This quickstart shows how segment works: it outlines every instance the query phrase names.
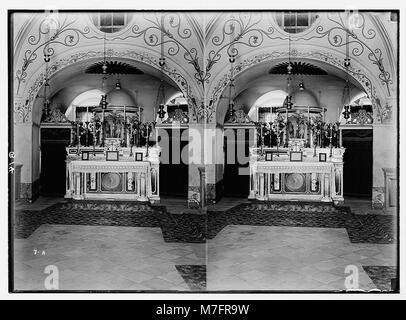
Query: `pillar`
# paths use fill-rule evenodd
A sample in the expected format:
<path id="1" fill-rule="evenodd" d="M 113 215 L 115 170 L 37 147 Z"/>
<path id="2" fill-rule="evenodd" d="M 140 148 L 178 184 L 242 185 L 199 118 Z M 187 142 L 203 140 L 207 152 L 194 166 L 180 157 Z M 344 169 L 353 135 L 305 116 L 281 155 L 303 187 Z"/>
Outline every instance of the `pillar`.
<path id="1" fill-rule="evenodd" d="M 383 168 L 391 168 L 395 169 L 397 166 L 397 132 L 395 124 L 373 124 L 373 177 L 372 200 L 372 207 L 377 209 L 384 208 L 385 204 L 385 185 Z"/>
<path id="2" fill-rule="evenodd" d="M 23 123 L 18 123 L 14 125 L 14 144 L 15 160 L 16 164 L 22 165 L 20 185 L 18 187 L 20 191 L 20 197 L 25 200 L 32 201 L 38 197 L 40 189 L 40 139 L 39 132 L 40 130 L 39 125 L 28 122 Z"/>
<path id="3" fill-rule="evenodd" d="M 372 207 L 378 209 L 385 207 L 385 192 L 384 169 L 397 169 L 398 149 L 398 135 L 396 118 L 398 105 L 396 98 L 390 98 L 383 103 L 380 111 L 383 116 L 380 118 L 374 117 L 373 132 L 373 177 L 372 200 Z"/>

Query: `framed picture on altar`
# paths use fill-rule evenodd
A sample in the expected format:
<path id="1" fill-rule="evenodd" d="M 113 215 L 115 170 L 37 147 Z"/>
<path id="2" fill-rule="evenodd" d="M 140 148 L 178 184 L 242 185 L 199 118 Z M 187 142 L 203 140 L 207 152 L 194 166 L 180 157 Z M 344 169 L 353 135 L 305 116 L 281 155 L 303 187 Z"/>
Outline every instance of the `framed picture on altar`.
<path id="1" fill-rule="evenodd" d="M 119 151 L 106 151 L 106 161 L 119 161 Z"/>
<path id="2" fill-rule="evenodd" d="M 319 162 L 326 162 L 327 160 L 327 154 L 325 153 L 319 153 Z"/>
<path id="3" fill-rule="evenodd" d="M 143 153 L 137 153 L 139 152 L 135 153 L 135 161 L 140 162 L 144 161 L 143 160 Z"/>
<path id="4" fill-rule="evenodd" d="M 302 151 L 291 151 L 290 154 L 290 161 L 295 162 L 302 162 L 303 160 L 303 155 Z"/>
<path id="5" fill-rule="evenodd" d="M 270 151 L 265 151 L 265 161 L 272 161 L 273 159 L 273 153 Z"/>
<path id="6" fill-rule="evenodd" d="M 89 152 L 82 152 L 81 155 L 82 156 L 81 159 L 85 161 L 89 160 Z"/>

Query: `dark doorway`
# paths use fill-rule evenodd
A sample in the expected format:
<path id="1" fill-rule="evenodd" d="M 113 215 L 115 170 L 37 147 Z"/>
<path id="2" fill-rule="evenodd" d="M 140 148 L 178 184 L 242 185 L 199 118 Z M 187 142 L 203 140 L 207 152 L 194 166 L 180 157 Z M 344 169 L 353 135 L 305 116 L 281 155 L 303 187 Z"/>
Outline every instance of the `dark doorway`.
<path id="1" fill-rule="evenodd" d="M 66 152 L 65 147 L 67 147 L 70 141 L 70 129 L 64 128 L 42 128 L 41 131 L 41 195 L 46 196 L 63 196 L 66 191 Z"/>
<path id="2" fill-rule="evenodd" d="M 187 137 L 187 129 L 168 129 L 159 128 L 159 144 L 162 148 L 161 152 L 160 175 L 160 195 L 165 196 L 178 196 L 186 199 L 188 192 L 188 163 L 184 163 L 182 160 L 182 151 L 188 146 L 188 141 L 182 141 L 181 137 Z"/>
<path id="3" fill-rule="evenodd" d="M 226 128 L 224 138 L 224 160 L 223 191 L 223 195 L 229 197 L 248 197 L 249 193 L 249 147 L 252 146 L 252 142 L 253 136 L 250 138 L 250 129 L 242 128 Z"/>
<path id="4" fill-rule="evenodd" d="M 360 130 L 350 129 L 342 129 L 342 143 L 344 148 L 346 148 L 343 159 L 344 163 L 344 196 L 349 196 L 371 198 L 372 196 L 372 163 L 373 133 L 372 129 L 364 129 Z"/>

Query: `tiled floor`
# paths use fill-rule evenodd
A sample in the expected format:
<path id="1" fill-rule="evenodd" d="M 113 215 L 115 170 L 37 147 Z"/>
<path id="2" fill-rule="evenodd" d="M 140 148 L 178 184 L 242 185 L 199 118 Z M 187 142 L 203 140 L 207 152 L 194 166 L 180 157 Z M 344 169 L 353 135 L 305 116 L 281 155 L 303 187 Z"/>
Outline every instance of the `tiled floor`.
<path id="1" fill-rule="evenodd" d="M 15 251 L 14 258 L 14 290 L 45 290 L 48 274 L 43 272 L 48 265 L 57 266 L 59 273 L 59 290 L 195 291 L 261 290 L 292 291 L 340 291 L 346 289 L 346 267 L 354 265 L 359 275 L 359 289 L 366 290 L 380 289 L 389 291 L 391 281 L 396 275 L 396 254 L 395 211 L 388 210 L 377 212 L 371 208 L 369 201 L 350 199 L 344 204 L 351 206 L 351 212 L 344 208 L 276 203 L 250 203 L 246 199 L 224 198 L 216 204 L 208 206 L 207 215 L 188 209 L 184 200 L 165 198 L 159 206 L 142 206 L 134 207 L 129 203 L 105 203 L 112 208 L 100 210 L 99 203 L 67 202 L 61 198 L 40 198 L 32 204 L 17 203 Z"/>
<path id="2" fill-rule="evenodd" d="M 28 210 L 37 211 L 42 210 L 57 203 L 59 203 L 65 201 L 65 199 L 61 197 L 43 197 L 41 196 L 32 203 L 26 202 L 28 201 L 20 200 L 15 202 L 14 207 L 15 210 Z"/>
<path id="3" fill-rule="evenodd" d="M 376 289 L 375 285 L 363 269 L 362 265 L 395 266 L 396 245 L 358 244 L 350 243 L 346 229 L 293 227 L 253 226 L 230 225 L 225 228 L 212 240 L 208 240 L 207 290 L 214 290 L 333 290 L 346 290 L 345 280 L 349 273 L 345 274 L 347 266 L 355 266 L 359 274 L 359 289 L 364 290 Z"/>
<path id="4" fill-rule="evenodd" d="M 49 274 L 43 273 L 47 265 L 55 265 L 59 271 L 59 290 L 177 290 L 186 291 L 190 290 L 184 279 L 176 269 L 176 265 L 205 265 L 205 244 L 165 243 L 160 228 L 88 226 L 56 225 L 41 225 L 28 239 L 15 239 L 14 269 L 15 277 L 14 285 L 16 290 L 45 290 L 45 280 Z"/>
<path id="5" fill-rule="evenodd" d="M 369 214 L 388 215 L 395 215 L 397 210 L 396 211 L 396 207 L 383 208 L 379 209 L 373 209 L 372 206 L 371 199 L 363 199 L 352 197 L 346 197 L 343 205 L 345 206 L 349 206 L 354 214 L 363 215 Z"/>

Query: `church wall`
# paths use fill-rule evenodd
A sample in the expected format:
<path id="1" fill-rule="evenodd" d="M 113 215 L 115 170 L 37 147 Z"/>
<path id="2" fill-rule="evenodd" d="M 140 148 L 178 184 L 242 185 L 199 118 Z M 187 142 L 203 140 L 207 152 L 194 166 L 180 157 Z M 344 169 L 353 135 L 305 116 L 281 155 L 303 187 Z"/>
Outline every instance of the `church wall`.
<path id="1" fill-rule="evenodd" d="M 345 84 L 345 81 L 336 77 L 328 76 L 309 76 L 304 78 L 305 89 L 310 91 L 319 102 L 323 106 L 327 108 L 326 115 L 326 121 L 330 122 L 338 120 L 337 119 L 338 112 L 340 112 L 343 106 L 343 92 Z M 235 103 L 237 108 L 243 107 L 244 111 L 247 113 L 254 105 L 257 99 L 267 92 L 278 90 L 282 90 L 286 91 L 286 77 L 266 75 L 261 77 L 245 86 L 249 88 L 242 91 L 235 99 Z M 219 106 L 219 111 L 223 113 L 227 110 L 228 98 L 223 98 Z M 299 76 L 294 78 L 291 85 L 292 92 L 297 91 L 301 77 Z M 363 92 L 359 88 L 352 86 L 351 89 L 351 97 L 355 96 L 361 92 Z M 225 92 L 224 96 L 229 94 Z M 224 115 L 220 118 L 223 119 Z M 238 85 L 238 79 L 236 81 Z"/>
<path id="2" fill-rule="evenodd" d="M 189 136 L 189 148 L 188 152 L 189 156 L 189 175 L 188 198 L 189 206 L 196 207 L 202 201 L 201 196 L 201 175 L 198 168 L 204 168 L 204 160 L 203 156 L 204 152 L 204 130 L 205 128 L 203 124 L 189 124 L 189 128 L 188 132 Z"/>
<path id="3" fill-rule="evenodd" d="M 385 199 L 384 194 L 385 190 L 384 175 L 383 168 L 397 168 L 397 130 L 395 125 L 391 124 L 375 124 L 373 127 L 373 175 L 372 206 L 379 209 L 385 205 Z"/>
<path id="4" fill-rule="evenodd" d="M 143 113 L 144 117 L 148 122 L 153 120 L 154 107 L 156 103 L 158 90 L 160 84 L 160 80 L 148 75 L 137 75 L 139 76 L 125 77 L 120 77 L 121 86 L 132 98 L 135 104 L 144 108 Z M 88 75 L 81 75 L 80 79 L 74 79 L 68 82 L 67 89 L 59 91 L 55 96 L 53 103 L 58 106 L 64 106 L 66 109 L 70 103 L 81 93 L 94 89 L 100 89 L 101 85 L 101 78 L 99 77 Z M 166 99 L 178 91 L 180 91 L 166 83 L 165 91 Z M 113 76 L 106 83 L 106 91 L 108 92 L 113 90 L 117 79 Z M 94 83 L 89 87 L 90 80 Z M 76 88 L 75 90 L 71 88 Z"/>
<path id="5" fill-rule="evenodd" d="M 17 165 L 22 163 L 21 174 L 21 179 L 20 198 L 32 198 L 32 187 L 33 183 L 32 176 L 32 161 L 33 155 L 31 145 L 32 147 L 32 124 L 24 123 L 26 124 L 20 124 L 15 126 L 14 131 L 14 144 L 15 160 Z"/>
<path id="6" fill-rule="evenodd" d="M 277 59 L 286 61 L 288 54 L 288 34 L 279 28 L 272 17 L 257 13 L 236 14 L 231 12 L 224 12 L 212 21 L 212 25 L 208 33 L 191 31 L 190 35 L 181 32 L 191 26 L 190 19 L 194 20 L 194 28 L 204 32 L 204 16 L 212 13 L 199 13 L 197 18 L 191 18 L 193 14 L 181 14 L 182 22 L 180 35 L 168 26 L 176 40 L 162 47 L 141 36 L 142 31 L 157 32 L 152 24 L 139 16 L 131 22 L 140 27 L 140 33 L 134 33 L 130 26 L 121 32 L 119 37 L 109 36 L 107 47 L 111 56 L 138 60 L 144 59 L 152 67 L 158 69 L 158 60 L 162 50 L 166 57 L 166 70 L 174 68 L 172 78 L 189 96 L 197 101 L 190 109 L 194 114 L 208 114 L 198 119 L 212 123 L 222 123 L 227 104 L 227 99 L 220 99 L 230 71 L 229 53 L 237 53 L 235 67 L 242 71 L 261 66 Z M 15 30 L 15 52 L 15 97 L 15 120 L 19 123 L 16 127 L 15 134 L 17 161 L 23 162 L 22 181 L 27 184 L 35 184 L 39 176 L 39 154 L 36 139 L 38 129 L 33 129 L 30 123 L 38 121 L 39 110 L 31 111 L 45 68 L 41 48 L 47 36 L 39 33 L 39 26 L 44 16 L 38 15 L 25 30 Z M 396 24 L 389 21 L 389 13 L 365 13 L 365 33 L 359 35 L 361 40 L 369 45 L 366 47 L 354 39 L 350 49 L 351 57 L 350 71 L 358 70 L 371 81 L 369 87 L 374 96 L 384 102 L 386 95 L 393 94 L 396 87 L 396 62 L 395 37 L 390 45 L 384 34 L 376 28 L 377 22 L 392 35 L 396 33 Z M 69 45 L 58 44 L 59 38 L 49 44 L 55 54 L 51 55 L 50 68 L 54 67 L 59 70 L 71 65 L 75 65 L 88 59 L 100 59 L 103 54 L 103 35 L 91 23 L 87 14 L 61 14 L 60 18 L 67 16 L 73 31 L 63 29 L 60 37 L 71 36 Z M 345 56 L 345 45 L 334 42 L 336 32 L 343 31 L 342 26 L 337 26 L 336 20 L 331 19 L 324 13 L 320 13 L 320 18 L 315 25 L 292 41 L 292 54 L 298 59 L 314 59 L 343 70 L 343 60 Z M 329 107 L 326 116 L 327 121 L 335 120 L 342 101 L 343 80 L 338 84 L 338 88 L 330 87 L 323 81 L 319 83 L 305 80 L 305 86 L 318 96 L 318 88 L 322 89 L 321 104 Z M 216 147 L 209 143 L 210 150 L 215 150 L 215 164 L 207 167 L 207 184 L 216 185 L 221 182 L 223 171 L 222 147 L 223 143 L 221 134 L 215 134 Z M 145 107 L 146 119 L 151 120 L 156 97 L 155 85 L 144 79 L 134 85 L 138 93 L 137 101 Z M 393 151 L 394 146 L 382 145 L 389 140 L 383 138 L 379 143 L 374 138 L 374 188 L 382 188 L 382 167 L 388 163 L 387 158 L 380 156 L 379 149 Z M 223 32 L 229 29 L 233 18 L 238 22 L 233 24 L 236 33 L 243 27 L 247 27 L 247 20 L 254 22 L 243 37 L 239 38 L 235 44 L 236 51 L 231 50 L 234 45 L 222 47 L 231 37 Z M 192 164 L 189 169 L 189 198 L 199 187 L 199 176 L 197 168 L 200 164 Z M 242 90 L 243 94 L 237 99 L 237 104 L 246 104 L 249 108 L 256 97 L 252 90 Z M 374 137 L 388 135 L 387 139 L 393 139 L 393 135 L 376 126 Z M 382 54 L 375 57 L 382 58 L 378 64 L 368 49 L 380 49 Z M 27 53 L 36 51 L 38 55 L 29 58 L 27 69 L 24 69 L 24 58 Z M 21 15 L 15 24 L 16 29 L 27 25 L 22 22 L 27 16 Z M 65 103 L 72 98 L 61 95 L 59 98 Z M 381 75 L 386 77 L 385 71 L 389 72 L 389 79 L 380 80 Z M 214 52 L 219 53 L 209 57 L 205 56 L 205 52 Z M 354 47 L 361 51 L 358 56 L 353 55 Z M 36 40 L 30 44 L 28 40 L 31 35 Z M 189 51 L 193 49 L 192 56 L 184 50 L 185 46 Z M 97 79 L 94 87 L 98 87 L 101 81 Z M 178 50 L 175 54 L 169 55 L 170 50 Z M 212 100 L 210 105 L 199 103 Z M 122 80 L 122 85 L 126 86 L 130 83 Z M 176 41 L 180 42 L 184 47 L 177 45 Z M 89 25 L 89 34 L 85 27 Z M 361 76 L 355 80 L 361 81 Z M 373 33 L 369 33 L 370 27 Z M 284 78 L 282 85 L 286 83 Z"/>
<path id="7" fill-rule="evenodd" d="M 32 127 L 32 180 L 35 181 L 39 179 L 40 177 L 40 127 L 36 124 L 35 123 Z"/>

